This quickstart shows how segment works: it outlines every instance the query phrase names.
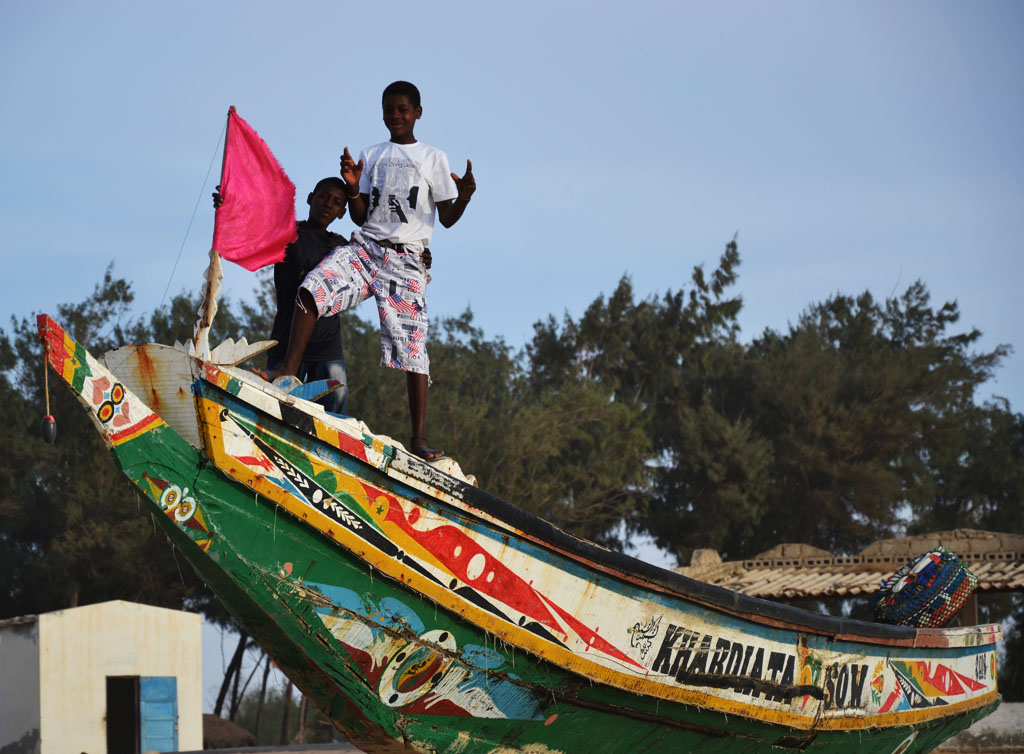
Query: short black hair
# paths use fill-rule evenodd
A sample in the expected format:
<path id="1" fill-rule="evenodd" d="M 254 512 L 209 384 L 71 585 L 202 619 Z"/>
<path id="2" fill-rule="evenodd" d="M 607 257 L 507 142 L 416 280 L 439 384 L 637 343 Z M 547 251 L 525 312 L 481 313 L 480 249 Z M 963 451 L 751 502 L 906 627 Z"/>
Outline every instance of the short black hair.
<path id="1" fill-rule="evenodd" d="M 330 187 L 336 188 L 344 192 L 346 191 L 346 183 L 339 177 L 333 176 L 329 176 L 318 181 L 314 188 L 312 193 L 315 194 L 323 188 Z"/>
<path id="2" fill-rule="evenodd" d="M 408 98 L 413 107 L 421 107 L 421 102 L 420 93 L 417 87 L 412 83 L 405 81 L 395 81 L 387 86 L 384 90 L 382 97 L 382 101 L 388 97 L 393 95 L 404 96 Z"/>

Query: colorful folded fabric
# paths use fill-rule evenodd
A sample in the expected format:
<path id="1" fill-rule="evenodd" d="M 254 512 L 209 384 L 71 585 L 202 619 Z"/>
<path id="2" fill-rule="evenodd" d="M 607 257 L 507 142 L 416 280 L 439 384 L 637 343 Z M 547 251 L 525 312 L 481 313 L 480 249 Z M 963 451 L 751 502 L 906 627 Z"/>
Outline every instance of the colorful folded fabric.
<path id="1" fill-rule="evenodd" d="M 978 583 L 977 577 L 951 552 L 942 546 L 937 548 L 911 561 L 882 583 L 874 599 L 875 618 L 878 622 L 928 628 L 944 626 L 957 614 Z"/>

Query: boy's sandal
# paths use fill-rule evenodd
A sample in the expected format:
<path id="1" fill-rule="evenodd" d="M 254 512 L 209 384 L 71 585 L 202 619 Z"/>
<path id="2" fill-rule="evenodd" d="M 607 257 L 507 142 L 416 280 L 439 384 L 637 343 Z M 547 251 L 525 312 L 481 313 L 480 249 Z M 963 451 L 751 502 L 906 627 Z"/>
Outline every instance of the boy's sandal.
<path id="1" fill-rule="evenodd" d="M 270 384 L 273 380 L 268 370 L 256 367 L 252 367 L 249 371 L 262 379 Z"/>
<path id="2" fill-rule="evenodd" d="M 423 460 L 430 462 L 438 460 L 445 457 L 445 453 L 443 450 L 430 448 L 426 446 L 425 438 L 413 438 L 413 444 L 409 450 L 410 452 Z M 422 440 L 423 444 L 418 446 L 415 442 L 417 440 Z"/>

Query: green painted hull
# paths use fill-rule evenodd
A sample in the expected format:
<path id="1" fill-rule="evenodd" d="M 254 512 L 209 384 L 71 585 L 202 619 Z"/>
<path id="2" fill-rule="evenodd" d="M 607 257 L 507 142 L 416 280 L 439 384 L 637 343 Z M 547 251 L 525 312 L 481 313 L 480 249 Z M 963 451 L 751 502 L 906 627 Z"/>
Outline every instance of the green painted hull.
<path id="1" fill-rule="evenodd" d="M 361 561 L 342 552 L 331 541 L 312 535 L 296 520 L 257 500 L 252 493 L 211 470 L 195 471 L 202 463 L 198 453 L 176 437 L 153 438 L 124 448 L 117 455 L 123 471 L 146 493 L 146 478 L 162 474 L 192 489 L 201 500 L 209 528 L 218 534 L 206 553 L 167 515 L 157 517 L 185 556 L 242 625 L 270 653 L 290 678 L 356 743 L 367 751 L 405 751 L 405 741 L 415 750 L 475 754 L 510 751 L 539 752 L 553 751 L 616 754 L 623 752 L 764 752 L 791 749 L 819 752 L 891 752 L 917 730 L 917 736 L 909 752 L 927 752 L 992 710 L 987 707 L 931 725 L 884 730 L 804 733 L 655 700 L 589 683 L 556 667 L 499 644 L 472 625 L 421 603 L 415 594 L 388 579 L 373 576 Z M 389 601 L 416 606 L 415 615 L 427 630 L 451 631 L 459 647 L 483 646 L 500 656 L 500 663 L 487 670 L 494 683 L 511 683 L 538 713 L 537 720 L 484 719 L 445 715 L 411 716 L 383 707 L 365 675 L 320 619 L 318 608 L 331 600 L 311 584 L 336 585 L 359 595 L 375 595 L 364 601 L 366 611 L 351 617 L 403 641 L 416 639 L 417 633 L 380 608 Z M 293 564 L 287 577 L 282 570 L 288 562 Z"/>
<path id="2" fill-rule="evenodd" d="M 205 451 L 198 450 L 137 399 L 90 357 L 49 320 L 39 326 L 51 347 L 50 363 L 91 410 L 121 469 L 144 494 L 177 547 L 237 619 L 310 699 L 355 743 L 368 752 L 422 751 L 455 754 L 673 752 L 926 752 L 995 709 L 994 644 L 990 634 L 894 633 L 890 647 L 879 637 L 838 636 L 788 625 L 800 611 L 778 612 L 750 599 L 716 605 L 672 593 L 662 585 L 618 579 L 523 532 L 449 500 L 458 490 L 425 497 L 402 475 L 401 454 L 366 436 L 365 447 L 344 453 L 323 443 L 324 427 L 300 420 L 303 429 L 242 401 L 238 381 L 200 363 L 193 388 L 200 417 L 205 413 Z M 427 535 L 458 537 L 453 557 L 474 544 L 467 532 L 492 549 L 501 542 L 508 562 L 541 563 L 565 580 L 586 579 L 606 603 L 665 611 L 644 628 L 638 620 L 622 652 L 615 645 L 614 616 L 588 612 L 584 598 L 572 613 L 553 584 L 529 586 L 542 597 L 533 607 L 485 586 L 498 570 L 457 570 Z M 571 652 L 572 640 L 525 618 L 547 606 L 585 640 L 582 650 Z M 259 458 L 229 453 L 231 441 L 267 451 Z M 799 672 L 778 646 L 796 646 Z M 362 504 L 341 487 L 354 479 L 348 490 L 369 490 Z M 894 669 L 909 686 L 891 692 Z M 432 528 L 419 525 L 429 514 L 446 523 Z M 284 475 L 270 486 L 271 462 Z M 517 622 L 509 617 L 517 605 L 525 614 Z M 301 493 L 310 505 L 293 504 Z M 706 625 L 721 627 L 715 639 Z M 267 473 L 251 474 L 262 463 Z"/>

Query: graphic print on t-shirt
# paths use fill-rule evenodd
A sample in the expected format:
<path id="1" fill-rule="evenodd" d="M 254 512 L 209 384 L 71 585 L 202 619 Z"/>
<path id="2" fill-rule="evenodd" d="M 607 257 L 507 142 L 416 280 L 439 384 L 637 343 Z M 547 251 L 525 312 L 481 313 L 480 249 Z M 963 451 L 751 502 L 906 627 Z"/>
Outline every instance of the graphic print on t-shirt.
<path id="1" fill-rule="evenodd" d="M 388 201 L 388 205 L 393 215 L 397 216 L 398 220 L 403 224 L 408 222 L 408 219 L 402 210 L 400 203 L 396 196 L 393 194 L 389 194 Z"/>
<path id="2" fill-rule="evenodd" d="M 364 161 L 365 167 L 360 183 L 361 192 L 369 196 L 367 219 L 362 228 L 369 237 L 402 244 L 417 250 L 429 243 L 434 225 L 436 202 L 451 200 L 458 194 L 447 163 L 447 158 L 441 150 L 419 142 L 409 145 L 402 145 L 387 142 L 364 149 L 359 158 Z"/>
<path id="3" fill-rule="evenodd" d="M 410 214 L 415 211 L 419 186 L 415 184 L 420 176 L 415 163 L 403 157 L 391 157 L 379 160 L 374 166 L 374 185 L 372 191 L 370 215 L 381 208 L 384 214 L 373 218 L 376 222 L 387 224 L 398 223 L 403 225 L 408 224 L 409 218 L 401 198 L 404 193 Z M 386 202 L 380 201 L 386 197 Z"/>

